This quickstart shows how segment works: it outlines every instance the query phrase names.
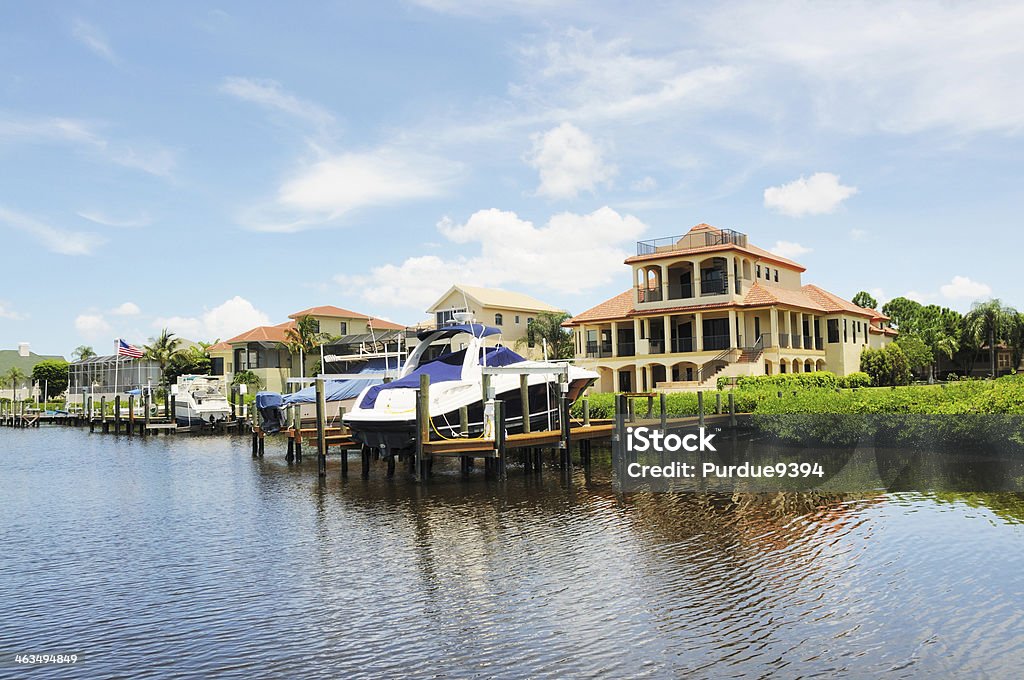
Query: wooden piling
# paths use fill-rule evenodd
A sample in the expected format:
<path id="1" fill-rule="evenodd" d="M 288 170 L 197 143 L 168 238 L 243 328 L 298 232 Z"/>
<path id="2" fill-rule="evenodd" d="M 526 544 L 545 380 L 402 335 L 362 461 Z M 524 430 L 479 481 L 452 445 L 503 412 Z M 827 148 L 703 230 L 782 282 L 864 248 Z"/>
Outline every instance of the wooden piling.
<path id="1" fill-rule="evenodd" d="M 704 427 L 705 421 L 704 398 L 703 391 L 698 390 L 697 394 L 698 402 L 698 427 Z"/>
<path id="2" fill-rule="evenodd" d="M 135 395 L 129 395 L 128 402 L 129 411 L 128 422 L 128 435 L 133 437 L 135 428 L 135 408 L 134 410 L 135 399 Z"/>
<path id="3" fill-rule="evenodd" d="M 468 411 L 468 406 L 462 406 L 459 410 L 459 421 L 460 437 L 467 438 L 469 434 Z M 472 456 L 460 456 L 460 472 L 464 475 L 468 475 L 472 466 Z"/>
<path id="4" fill-rule="evenodd" d="M 120 395 L 115 395 L 114 402 L 114 407 L 115 411 L 114 416 L 114 428 L 115 434 L 120 434 L 121 430 L 121 399 Z"/>
<path id="5" fill-rule="evenodd" d="M 572 465 L 571 448 L 571 434 L 570 405 L 567 392 L 567 384 L 560 381 L 559 408 L 559 418 L 561 429 L 561 437 L 559 445 L 561 450 L 562 466 L 567 470 L 571 469 Z"/>
<path id="6" fill-rule="evenodd" d="M 666 395 L 660 392 L 659 397 L 660 423 L 661 429 L 664 433 L 667 429 Z"/>
<path id="7" fill-rule="evenodd" d="M 582 401 L 583 417 L 584 426 L 590 426 L 591 422 L 589 398 L 585 396 Z"/>
<path id="8" fill-rule="evenodd" d="M 106 406 L 106 399 L 105 395 L 100 398 L 100 403 L 102 430 L 104 434 L 108 433 L 108 424 Z"/>
<path id="9" fill-rule="evenodd" d="M 722 396 L 721 391 L 716 391 L 716 396 L 715 413 L 720 415 L 722 412 Z"/>
<path id="10" fill-rule="evenodd" d="M 734 393 L 730 390 L 728 399 L 729 411 L 729 427 L 736 427 L 736 418 L 735 397 Z"/>
<path id="11" fill-rule="evenodd" d="M 530 405 L 528 379 L 528 375 L 524 373 L 520 375 L 520 395 L 522 415 L 523 420 L 522 429 L 523 433 L 531 433 L 530 413 L 531 413 Z"/>
<path id="12" fill-rule="evenodd" d="M 321 477 L 326 477 L 326 455 L 327 451 L 326 434 L 326 406 L 324 385 L 324 381 L 318 378 L 315 383 L 316 405 L 316 414 L 318 475 Z"/>
<path id="13" fill-rule="evenodd" d="M 145 436 L 149 434 L 150 417 L 150 391 L 148 390 L 144 390 L 143 399 L 144 410 L 142 436 Z"/>
<path id="14" fill-rule="evenodd" d="M 429 395 L 430 377 L 426 373 L 420 375 L 419 388 L 416 395 L 416 421 L 417 433 L 414 454 L 414 472 L 418 479 L 423 480 L 425 468 L 425 455 L 424 451 L 425 444 L 429 441 L 430 431 Z"/>
<path id="15" fill-rule="evenodd" d="M 506 427 L 503 401 L 499 400 L 494 400 L 495 424 L 495 449 L 497 472 L 500 480 L 504 480 L 507 478 L 506 469 L 506 442 L 505 433 Z"/>
<path id="16" fill-rule="evenodd" d="M 361 475 L 362 479 L 368 479 L 369 477 L 371 458 L 371 452 L 370 448 L 366 444 L 362 445 L 360 450 L 361 454 Z"/>

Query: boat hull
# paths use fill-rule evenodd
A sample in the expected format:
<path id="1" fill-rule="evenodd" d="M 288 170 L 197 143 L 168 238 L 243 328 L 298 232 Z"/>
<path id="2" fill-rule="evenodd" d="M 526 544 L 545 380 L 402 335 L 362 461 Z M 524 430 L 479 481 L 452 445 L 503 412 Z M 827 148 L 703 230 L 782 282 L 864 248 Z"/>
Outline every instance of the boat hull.
<path id="1" fill-rule="evenodd" d="M 353 439 L 370 448 L 379 449 L 382 453 L 406 450 L 415 447 L 417 433 L 415 417 L 397 416 L 390 418 L 359 418 L 359 412 L 345 415 L 345 423 L 350 429 Z M 431 413 L 430 440 L 459 439 L 461 430 L 460 415 L 462 408 L 466 408 L 467 416 L 466 431 L 469 438 L 480 437 L 484 428 L 484 405 L 482 399 L 478 399 L 440 413 Z M 529 386 L 529 401 L 530 405 L 529 422 L 532 431 L 546 430 L 559 427 L 559 400 L 548 388 L 555 383 L 540 383 Z M 503 402 L 505 429 L 510 434 L 523 432 L 523 406 L 519 389 L 515 388 L 497 393 L 495 398 Z M 593 378 L 579 378 L 569 382 L 568 397 L 570 403 L 574 403 L 588 386 L 593 383 Z"/>
<path id="2" fill-rule="evenodd" d="M 199 410 L 178 404 L 175 409 L 175 420 L 177 424 L 187 426 L 210 425 L 228 420 L 230 416 L 230 409 L 207 409 Z"/>

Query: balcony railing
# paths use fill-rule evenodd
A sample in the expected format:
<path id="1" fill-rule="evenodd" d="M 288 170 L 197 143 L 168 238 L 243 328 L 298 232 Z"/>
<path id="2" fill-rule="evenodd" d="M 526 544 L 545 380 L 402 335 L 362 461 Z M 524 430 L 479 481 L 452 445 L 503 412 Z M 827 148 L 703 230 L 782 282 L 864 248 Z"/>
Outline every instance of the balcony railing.
<path id="1" fill-rule="evenodd" d="M 599 343 L 595 341 L 588 341 L 586 345 L 586 356 L 589 358 L 603 358 L 612 356 L 611 343 Z"/>
<path id="2" fill-rule="evenodd" d="M 728 283 L 729 275 L 726 273 L 722 273 L 720 278 L 707 279 L 701 281 L 700 291 L 701 297 L 705 296 L 725 294 L 729 292 L 729 287 Z"/>
<path id="3" fill-rule="evenodd" d="M 803 338 L 803 349 L 809 349 L 813 347 L 813 340 L 811 336 L 805 335 Z"/>
<path id="4" fill-rule="evenodd" d="M 649 352 L 652 354 L 661 354 L 665 353 L 665 344 L 663 339 L 657 338 L 659 339 L 651 339 L 649 342 Z"/>
<path id="5" fill-rule="evenodd" d="M 637 287 L 638 303 L 658 302 L 662 301 L 663 297 L 661 288 L 655 288 Z"/>
<path id="6" fill-rule="evenodd" d="M 690 352 L 694 351 L 694 347 L 695 343 L 693 338 L 688 337 L 684 338 L 674 338 L 672 341 L 672 351 L 675 353 Z"/>
<path id="7" fill-rule="evenodd" d="M 646 255 L 664 252 L 673 252 L 718 245 L 724 245 L 731 244 L 746 247 L 747 243 L 747 235 L 730 229 L 721 230 L 692 233 L 680 236 L 673 236 L 637 242 L 637 255 Z"/>
<path id="8" fill-rule="evenodd" d="M 779 348 L 790 348 L 790 334 L 780 333 L 779 336 Z"/>
<path id="9" fill-rule="evenodd" d="M 824 349 L 823 348 L 823 338 L 819 336 L 814 339 L 815 343 L 815 349 L 820 350 Z"/>
<path id="10" fill-rule="evenodd" d="M 617 356 L 622 357 L 628 357 L 635 356 L 635 342 L 631 341 L 625 342 L 620 340 L 617 344 Z"/>
<path id="11" fill-rule="evenodd" d="M 693 284 L 670 284 L 668 291 L 668 299 L 673 300 L 693 298 L 695 293 Z"/>
<path id="12" fill-rule="evenodd" d="M 729 335 L 705 335 L 703 338 L 703 347 L 705 351 L 716 350 L 722 350 L 730 348 L 730 340 Z"/>

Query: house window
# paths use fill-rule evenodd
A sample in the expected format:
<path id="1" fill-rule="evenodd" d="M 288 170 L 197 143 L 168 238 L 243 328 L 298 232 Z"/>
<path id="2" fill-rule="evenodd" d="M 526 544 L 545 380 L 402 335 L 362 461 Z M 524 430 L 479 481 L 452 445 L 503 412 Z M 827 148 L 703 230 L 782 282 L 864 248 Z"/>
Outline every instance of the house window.
<path id="1" fill-rule="evenodd" d="M 766 281 L 770 279 L 770 269 L 766 266 L 764 272 Z"/>
<path id="2" fill-rule="evenodd" d="M 774 281 L 777 282 L 779 281 L 779 273 L 777 269 L 776 269 L 774 273 Z"/>
<path id="3" fill-rule="evenodd" d="M 340 321 L 340 334 L 343 336 L 348 334 L 348 326 L 346 321 L 342 321 L 341 323 Z"/>
<path id="4" fill-rule="evenodd" d="M 451 309 L 439 311 L 435 313 L 436 325 L 439 327 L 449 323 L 454 320 L 454 314 L 468 311 L 465 308 L 453 308 Z"/>
<path id="5" fill-rule="evenodd" d="M 310 319 L 310 324 L 313 328 L 313 332 L 319 333 L 320 331 L 320 321 L 317 319 Z"/>
<path id="6" fill-rule="evenodd" d="M 827 319 L 827 339 L 830 344 L 839 342 L 839 319 Z"/>
<path id="7" fill-rule="evenodd" d="M 519 315 L 515 315 L 514 318 L 514 323 L 517 325 L 521 324 L 520 323 L 520 317 Z"/>
<path id="8" fill-rule="evenodd" d="M 844 318 L 843 321 L 843 341 L 844 343 L 848 342 L 848 320 Z"/>
<path id="9" fill-rule="evenodd" d="M 757 265 L 756 266 L 756 277 L 759 278 L 761 277 L 761 265 L 759 264 Z"/>
<path id="10" fill-rule="evenodd" d="M 494 319 L 496 320 L 494 321 L 496 326 L 502 326 L 503 324 L 503 316 L 501 313 L 496 313 Z"/>

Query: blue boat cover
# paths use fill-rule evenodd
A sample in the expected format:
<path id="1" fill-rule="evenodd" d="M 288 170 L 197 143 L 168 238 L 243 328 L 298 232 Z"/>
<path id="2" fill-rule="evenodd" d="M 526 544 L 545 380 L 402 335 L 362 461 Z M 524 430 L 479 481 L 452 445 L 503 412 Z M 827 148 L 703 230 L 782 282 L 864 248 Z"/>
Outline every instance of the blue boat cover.
<path id="1" fill-rule="evenodd" d="M 282 405 L 282 398 L 279 393 L 267 391 L 261 391 L 256 393 L 255 401 L 256 407 L 260 409 L 266 408 L 281 407 Z"/>
<path id="2" fill-rule="evenodd" d="M 467 349 L 445 354 L 421 365 L 410 374 L 398 380 L 372 387 L 367 393 L 360 404 L 360 408 L 368 409 L 374 407 L 378 395 L 382 390 L 400 388 L 419 388 L 420 376 L 425 374 L 430 376 L 430 382 L 434 384 L 461 379 L 462 367 Z M 524 361 L 524 358 L 505 346 L 486 348 L 486 366 L 504 366 Z"/>
<path id="3" fill-rule="evenodd" d="M 325 381 L 325 398 L 327 402 L 341 401 L 355 398 L 367 387 L 382 384 L 385 370 L 385 359 L 371 359 L 356 373 L 367 375 L 366 379 L 333 380 Z M 283 405 L 288 406 L 305 403 L 315 403 L 316 398 L 315 387 L 311 385 L 295 393 L 283 395 Z M 395 364 L 395 360 L 391 360 L 392 368 Z"/>

